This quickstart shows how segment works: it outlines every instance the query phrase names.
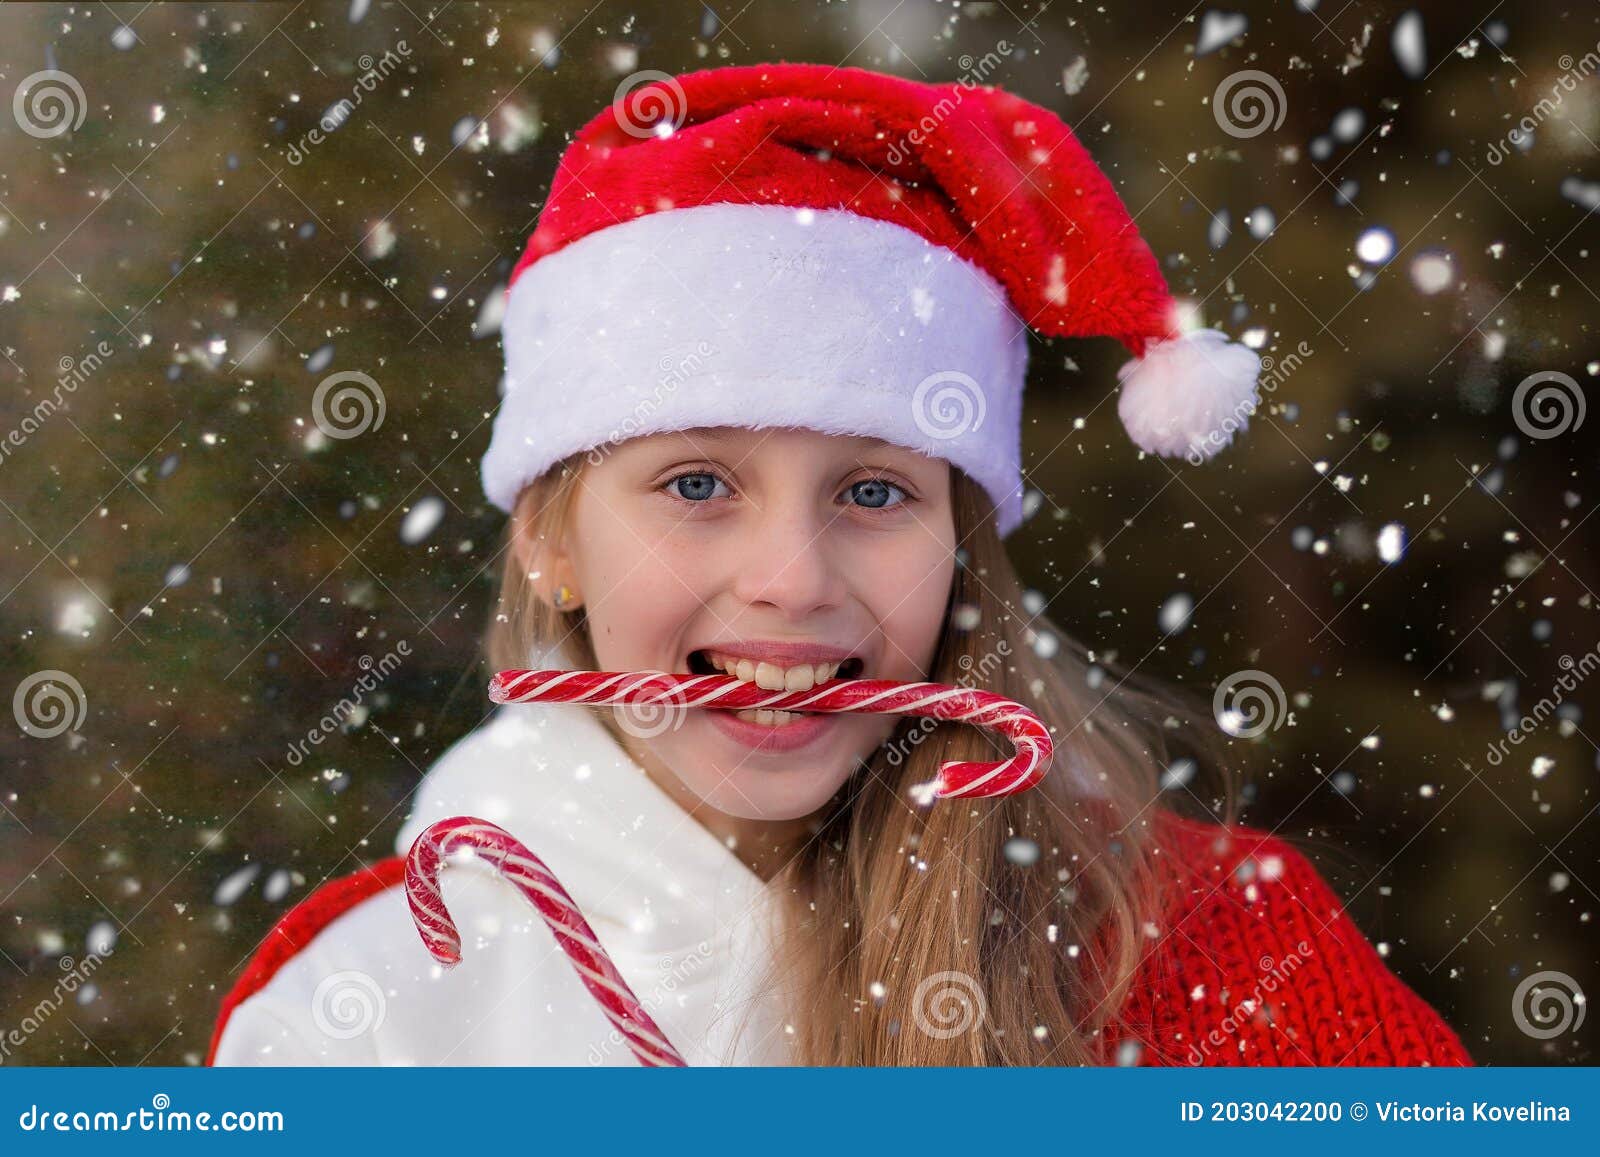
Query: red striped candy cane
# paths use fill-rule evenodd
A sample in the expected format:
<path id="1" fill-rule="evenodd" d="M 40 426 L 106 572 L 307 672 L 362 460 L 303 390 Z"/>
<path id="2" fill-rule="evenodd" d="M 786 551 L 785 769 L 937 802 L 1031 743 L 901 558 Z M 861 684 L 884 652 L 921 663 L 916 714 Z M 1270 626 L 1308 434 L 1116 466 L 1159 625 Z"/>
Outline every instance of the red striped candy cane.
<path id="1" fill-rule="evenodd" d="M 1054 749 L 1047 728 L 1030 709 L 994 693 L 934 683 L 881 680 L 831 680 L 805 691 L 772 691 L 727 675 L 685 675 L 658 671 L 596 672 L 565 670 L 506 670 L 493 676 L 489 697 L 500 704 L 539 701 L 595 705 L 656 706 L 668 711 L 686 708 L 767 709 L 909 715 L 963 722 L 997 731 L 1011 740 L 1015 754 L 1000 762 L 950 761 L 943 763 L 930 793 L 936 798 L 1005 796 L 1033 788 L 1047 772 Z"/>
<path id="2" fill-rule="evenodd" d="M 407 897 L 414 922 L 430 954 L 446 968 L 461 962 L 459 933 L 443 901 L 439 878 L 444 859 L 454 852 L 470 849 L 477 857 L 491 864 L 502 878 L 512 884 L 541 915 L 584 984 L 642 1065 L 654 1067 L 682 1067 L 686 1063 L 636 998 L 587 923 L 574 901 L 543 862 L 506 830 L 486 820 L 465 816 L 438 821 L 420 833 L 407 854 L 405 876 Z"/>

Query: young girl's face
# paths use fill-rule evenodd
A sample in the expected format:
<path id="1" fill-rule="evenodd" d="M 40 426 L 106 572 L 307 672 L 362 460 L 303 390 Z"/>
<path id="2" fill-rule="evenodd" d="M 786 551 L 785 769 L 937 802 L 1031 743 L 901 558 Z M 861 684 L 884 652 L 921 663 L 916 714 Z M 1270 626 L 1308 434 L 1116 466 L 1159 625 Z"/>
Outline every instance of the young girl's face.
<path id="1" fill-rule="evenodd" d="M 805 689 L 821 676 L 911 681 L 926 678 L 944 627 L 956 563 L 949 463 L 871 438 L 829 435 L 802 429 L 749 430 L 718 427 L 629 439 L 584 467 L 565 546 L 565 564 L 585 608 L 600 669 L 705 673 L 720 669 L 770 688 Z M 808 816 L 826 804 L 862 760 L 893 732 L 899 717 L 818 713 L 773 723 L 712 709 L 678 710 L 659 720 L 633 719 L 624 707 L 617 717 L 651 775 L 669 774 L 668 788 L 740 819 L 775 821 Z"/>

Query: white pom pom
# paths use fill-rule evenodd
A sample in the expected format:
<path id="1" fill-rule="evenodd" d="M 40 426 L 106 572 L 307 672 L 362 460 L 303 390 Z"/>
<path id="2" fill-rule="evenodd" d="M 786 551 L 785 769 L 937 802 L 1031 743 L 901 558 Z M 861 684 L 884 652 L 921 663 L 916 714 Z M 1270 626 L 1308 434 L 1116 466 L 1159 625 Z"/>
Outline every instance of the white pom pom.
<path id="1" fill-rule="evenodd" d="M 1184 455 L 1197 464 L 1229 445 L 1237 431 L 1245 428 L 1258 403 L 1257 383 L 1262 359 L 1247 347 L 1231 342 L 1220 330 L 1203 329 L 1148 345 L 1145 356 L 1125 364 L 1117 373 L 1122 385 L 1118 413 L 1133 442 L 1147 452 L 1170 457 Z"/>

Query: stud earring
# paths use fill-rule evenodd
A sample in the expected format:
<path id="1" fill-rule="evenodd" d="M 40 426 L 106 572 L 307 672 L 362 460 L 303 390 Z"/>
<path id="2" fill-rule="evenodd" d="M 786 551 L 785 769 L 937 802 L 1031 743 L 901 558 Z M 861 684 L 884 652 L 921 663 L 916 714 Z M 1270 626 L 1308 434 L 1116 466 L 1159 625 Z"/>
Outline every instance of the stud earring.
<path id="1" fill-rule="evenodd" d="M 566 609 L 568 605 L 574 601 L 574 595 L 571 589 L 565 584 L 561 584 L 556 591 L 554 601 L 555 606 L 559 609 Z"/>

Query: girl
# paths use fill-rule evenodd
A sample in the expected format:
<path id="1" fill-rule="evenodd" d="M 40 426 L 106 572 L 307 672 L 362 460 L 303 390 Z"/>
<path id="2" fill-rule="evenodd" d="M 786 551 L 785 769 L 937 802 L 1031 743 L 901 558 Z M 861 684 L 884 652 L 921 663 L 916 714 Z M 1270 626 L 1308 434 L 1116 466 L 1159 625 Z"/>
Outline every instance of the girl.
<path id="1" fill-rule="evenodd" d="M 1118 413 L 1143 450 L 1202 458 L 1228 442 L 1254 409 L 1258 358 L 1211 330 L 1183 333 L 1155 260 L 1107 180 L 1057 117 L 994 88 L 919 84 L 860 70 L 777 64 L 712 70 L 653 82 L 597 116 L 568 147 L 507 299 L 505 392 L 482 468 L 487 496 L 509 515 L 501 594 L 486 646 L 491 666 L 727 673 L 775 690 L 856 677 L 980 686 L 1026 703 L 1053 729 L 1056 764 L 1038 789 L 1004 799 L 926 803 L 917 791 L 945 760 L 994 758 L 990 738 L 968 727 L 886 716 L 508 706 L 450 749 L 424 778 L 392 858 L 318 889 L 278 923 L 224 1003 L 210 1055 L 215 1064 L 634 1064 L 537 917 L 487 870 L 451 868 L 442 887 L 464 937 L 464 963 L 442 974 L 424 952 L 405 904 L 401 856 L 430 822 L 467 813 L 497 822 L 526 843 L 561 877 L 643 1004 L 691 1064 L 1470 1064 L 1458 1038 L 1387 969 L 1304 858 L 1268 834 L 1179 820 L 1160 806 L 1158 782 L 1182 708 L 1129 678 L 1105 679 L 1078 650 L 1040 647 L 1049 619 L 1025 603 L 1001 541 L 1023 520 L 1020 432 L 1027 333 L 1112 336 L 1130 348 Z"/>

